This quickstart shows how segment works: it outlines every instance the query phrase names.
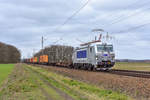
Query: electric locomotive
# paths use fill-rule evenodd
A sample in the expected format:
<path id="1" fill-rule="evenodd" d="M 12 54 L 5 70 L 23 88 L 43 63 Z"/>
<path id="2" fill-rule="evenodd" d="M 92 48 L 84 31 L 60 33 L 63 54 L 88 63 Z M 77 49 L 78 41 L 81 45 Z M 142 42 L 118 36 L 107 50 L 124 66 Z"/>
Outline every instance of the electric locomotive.
<path id="1" fill-rule="evenodd" d="M 112 68 L 114 66 L 115 62 L 115 54 L 113 49 L 113 45 L 110 43 L 103 43 L 99 40 L 98 40 L 96 41 L 95 41 L 83 44 L 79 47 L 75 49 L 75 50 L 72 57 L 73 65 L 76 68 L 81 68 L 91 70 L 108 70 Z"/>

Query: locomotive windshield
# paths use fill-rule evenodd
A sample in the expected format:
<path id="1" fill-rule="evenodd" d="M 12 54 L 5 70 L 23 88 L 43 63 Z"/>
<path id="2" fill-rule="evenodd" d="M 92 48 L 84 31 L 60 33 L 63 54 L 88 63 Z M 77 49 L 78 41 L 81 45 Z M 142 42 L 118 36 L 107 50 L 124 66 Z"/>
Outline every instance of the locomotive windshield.
<path id="1" fill-rule="evenodd" d="M 99 52 L 104 51 L 113 52 L 113 46 L 111 45 L 97 45 L 97 51 Z"/>

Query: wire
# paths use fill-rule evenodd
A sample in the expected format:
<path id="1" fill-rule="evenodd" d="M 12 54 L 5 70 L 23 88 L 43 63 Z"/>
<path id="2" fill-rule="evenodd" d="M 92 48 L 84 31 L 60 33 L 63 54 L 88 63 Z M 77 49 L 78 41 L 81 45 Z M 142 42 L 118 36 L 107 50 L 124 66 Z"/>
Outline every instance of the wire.
<path id="1" fill-rule="evenodd" d="M 60 38 L 60 39 L 52 43 L 55 44 L 57 43 L 61 40 L 63 40 L 63 38 Z"/>
<path id="2" fill-rule="evenodd" d="M 111 23 L 106 25 L 112 26 L 110 25 L 112 25 L 120 22 L 128 19 L 142 12 L 143 13 L 142 11 L 145 10 L 149 10 L 150 8 L 147 8 L 143 9 L 139 8 L 137 11 L 127 16 L 123 17 L 122 18 L 123 15 L 119 17 L 118 16 L 118 20 L 115 20 Z M 149 2 L 150 2 L 150 1 L 149 0 Z M 147 5 L 147 2 L 146 3 Z M 142 8 L 143 8 L 143 7 L 142 6 Z M 119 18 L 120 18 L 120 19 L 119 20 Z"/>
<path id="3" fill-rule="evenodd" d="M 54 32 L 56 32 L 66 24 L 70 21 L 68 20 L 70 20 L 75 16 L 83 9 L 84 9 L 91 0 L 88 0 L 85 4 L 74 13 L 69 17 L 65 20 L 65 22 L 55 29 Z M 52 43 L 54 43 L 55 44 L 59 42 L 61 40 L 63 40 L 63 38 L 62 38 L 64 34 L 59 38 L 61 39 L 59 39 Z"/>
<path id="4" fill-rule="evenodd" d="M 124 15 L 125 14 L 123 14 L 118 17 L 119 16 L 113 16 L 115 15 L 113 11 L 112 13 L 111 13 L 104 17 L 114 17 L 112 16 L 117 17 L 113 20 L 118 20 L 118 18 L 119 18 Z M 129 9 L 128 8 L 128 7 L 132 6 L 131 7 L 136 4 L 140 2 L 138 1 L 142 1 L 141 0 L 137 0 L 137 1 L 131 4 L 126 6 L 124 9 L 125 10 Z M 108 25 L 106 24 L 101 24 L 104 25 Z"/>
<path id="5" fill-rule="evenodd" d="M 137 11 L 139 12 L 136 12 L 128 16 L 125 17 L 127 18 L 117 20 L 117 21 L 110 24 L 109 25 L 109 26 L 120 22 L 128 19 L 140 13 L 141 11 Z M 150 9 L 149 7 L 148 9 L 144 9 L 146 10 Z M 143 13 L 144 12 L 142 12 L 142 13 Z"/>
<path id="6" fill-rule="evenodd" d="M 54 30 L 54 32 L 55 32 L 61 28 L 66 24 L 70 21 L 68 20 L 70 20 L 75 16 L 83 9 L 84 9 L 85 6 L 86 8 L 87 4 L 92 0 L 88 0 L 85 4 L 74 13 L 69 17 L 66 19 L 64 23 L 63 23 Z"/>
<path id="7" fill-rule="evenodd" d="M 141 7 L 136 10 L 137 11 L 130 14 L 127 16 L 124 15 L 126 14 L 123 14 L 120 16 L 116 18 L 115 17 L 115 21 L 114 19 L 111 23 L 107 24 L 103 24 L 103 27 L 107 25 L 107 27 L 112 25 L 115 24 L 119 23 L 120 22 L 128 19 L 140 13 L 144 10 L 146 10 L 150 9 L 150 8 L 147 8 L 143 7 L 145 5 L 149 2 L 150 2 L 149 0 L 148 2 L 144 2 L 142 5 L 143 6 Z M 134 5 L 138 3 L 139 0 L 137 1 L 136 2 L 131 5 L 128 5 L 131 6 L 134 4 Z M 126 7 L 126 9 L 127 9 L 127 8 Z M 142 9 L 141 10 L 141 8 L 142 8 Z M 128 6 L 127 6 L 127 7 L 128 7 Z"/>
<path id="8" fill-rule="evenodd" d="M 125 33 L 135 30 L 139 28 L 141 28 L 145 26 L 150 24 L 150 22 L 148 23 L 147 23 L 133 27 L 126 30 L 122 30 L 118 32 L 112 32 L 115 33 Z"/>
<path id="9" fill-rule="evenodd" d="M 63 22 L 60 26 L 56 27 L 56 29 L 52 32 L 56 32 L 60 29 L 66 24 L 70 21 L 68 20 L 70 20 L 75 16 L 83 9 L 87 6 L 86 5 L 92 0 L 87 0 L 87 2 L 80 8 L 74 13 Z M 63 34 L 59 39 L 52 43 L 50 44 L 55 44 L 59 42 L 59 41 L 64 39 L 61 37 L 65 34 Z"/>
<path id="10" fill-rule="evenodd" d="M 75 39 L 81 43 L 86 43 L 82 41 L 81 40 L 77 38 Z"/>

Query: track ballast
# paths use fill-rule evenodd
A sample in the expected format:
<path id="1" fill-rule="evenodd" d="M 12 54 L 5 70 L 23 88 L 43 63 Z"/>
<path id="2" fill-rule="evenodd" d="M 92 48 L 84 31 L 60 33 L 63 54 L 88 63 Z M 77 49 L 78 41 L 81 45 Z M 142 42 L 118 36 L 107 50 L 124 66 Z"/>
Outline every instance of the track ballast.
<path id="1" fill-rule="evenodd" d="M 137 71 L 125 70 L 113 69 L 109 71 L 109 73 L 114 74 L 128 76 L 136 77 L 145 78 L 150 78 L 150 72 L 144 71 Z"/>
<path id="2" fill-rule="evenodd" d="M 106 73 L 119 75 L 128 76 L 134 77 L 145 78 L 150 78 L 150 72 L 144 71 L 138 71 L 126 70 L 112 69 L 108 71 L 104 71 L 98 70 L 93 72 L 97 73 L 100 72 Z M 50 66 L 52 67 L 65 68 L 66 68 L 68 67 L 56 66 Z M 41 67 L 44 66 L 49 66 L 51 65 L 40 65 L 36 64 L 36 67 L 37 65 Z M 73 69 L 76 70 L 84 70 L 82 69 Z M 88 71 L 90 70 L 86 70 L 84 71 Z M 35 64 L 31 64 L 34 65 L 35 65 Z M 69 69 L 70 68 L 68 68 L 68 69 Z"/>

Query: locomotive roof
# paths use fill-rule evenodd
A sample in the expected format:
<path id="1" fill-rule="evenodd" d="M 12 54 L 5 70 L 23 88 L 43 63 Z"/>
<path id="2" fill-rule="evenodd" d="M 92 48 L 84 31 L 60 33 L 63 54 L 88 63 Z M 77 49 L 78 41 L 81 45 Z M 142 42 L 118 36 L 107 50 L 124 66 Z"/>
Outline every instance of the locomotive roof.
<path id="1" fill-rule="evenodd" d="M 108 43 L 98 42 L 97 43 L 93 43 L 88 45 L 77 47 L 76 50 L 86 48 L 89 46 L 91 46 L 102 45 L 106 44 L 107 45 L 112 45 L 112 43 Z"/>
<path id="2" fill-rule="evenodd" d="M 105 45 L 103 44 L 108 45 L 112 45 L 112 43 L 108 43 L 98 42 L 97 43 L 93 43 L 85 46 L 79 46 L 82 47 L 92 46 L 101 45 Z"/>

